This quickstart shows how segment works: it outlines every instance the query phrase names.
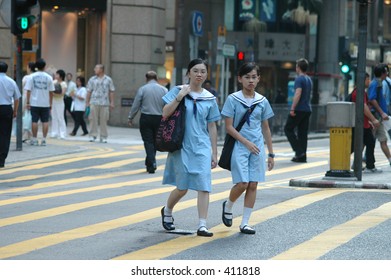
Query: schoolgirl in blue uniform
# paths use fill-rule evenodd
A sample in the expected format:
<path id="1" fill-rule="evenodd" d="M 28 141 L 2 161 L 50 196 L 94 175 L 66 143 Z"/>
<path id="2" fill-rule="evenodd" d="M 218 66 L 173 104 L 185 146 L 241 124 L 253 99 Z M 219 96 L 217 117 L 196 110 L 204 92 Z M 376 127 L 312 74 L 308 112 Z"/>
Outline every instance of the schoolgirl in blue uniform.
<path id="1" fill-rule="evenodd" d="M 246 63 L 241 66 L 238 75 L 238 80 L 242 85 L 242 90 L 229 95 L 224 105 L 221 113 L 225 118 L 226 132 L 237 140 L 233 150 L 231 164 L 231 172 L 234 185 L 231 190 L 228 200 L 223 202 L 222 217 L 223 223 L 228 227 L 232 226 L 232 209 L 235 202 L 244 192 L 245 194 L 242 222 L 240 226 L 240 232 L 247 234 L 255 234 L 255 230 L 249 224 L 249 219 L 255 202 L 258 182 L 265 182 L 265 173 L 266 169 L 271 170 L 274 166 L 274 157 L 271 134 L 268 122 L 268 119 L 274 116 L 272 109 L 267 99 L 263 96 L 255 91 L 256 86 L 260 80 L 260 69 L 255 63 Z M 252 106 L 254 108 L 239 132 L 235 129 L 244 115 L 247 113 Z M 268 156 L 265 152 L 264 143 L 265 141 L 268 151 Z M 266 157 L 267 159 L 267 168 L 266 165 Z"/>
<path id="2" fill-rule="evenodd" d="M 168 184 L 176 186 L 169 196 L 166 206 L 161 209 L 162 223 L 163 227 L 167 230 L 175 230 L 174 221 L 172 214 L 173 208 L 186 193 L 189 188 L 198 192 L 198 200 L 197 204 L 199 219 L 199 226 L 196 235 L 210 237 L 214 235 L 206 226 L 206 221 L 209 204 L 209 194 L 211 191 L 211 169 L 217 167 L 217 132 L 216 123 L 221 117 L 215 96 L 201 87 L 207 77 L 208 64 L 203 60 L 199 59 L 193 59 L 188 66 L 187 73 L 189 80 L 189 84 L 182 86 L 176 86 L 162 97 L 165 103 L 163 110 L 163 116 L 170 116 L 176 108 L 183 98 L 185 98 L 186 112 L 186 122 L 184 138 L 181 150 L 179 150 L 168 154 L 163 180 L 163 184 Z"/>

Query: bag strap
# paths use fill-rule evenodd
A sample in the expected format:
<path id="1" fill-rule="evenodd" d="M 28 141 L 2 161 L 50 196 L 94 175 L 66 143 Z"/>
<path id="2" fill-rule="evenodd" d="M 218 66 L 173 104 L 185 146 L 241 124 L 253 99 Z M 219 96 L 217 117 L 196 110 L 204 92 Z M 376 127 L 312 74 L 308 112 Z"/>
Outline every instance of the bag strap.
<path id="1" fill-rule="evenodd" d="M 253 111 L 257 104 L 252 105 L 249 109 L 248 107 L 248 109 L 244 115 L 236 128 L 237 131 L 239 132 L 246 121 L 249 117 Z"/>

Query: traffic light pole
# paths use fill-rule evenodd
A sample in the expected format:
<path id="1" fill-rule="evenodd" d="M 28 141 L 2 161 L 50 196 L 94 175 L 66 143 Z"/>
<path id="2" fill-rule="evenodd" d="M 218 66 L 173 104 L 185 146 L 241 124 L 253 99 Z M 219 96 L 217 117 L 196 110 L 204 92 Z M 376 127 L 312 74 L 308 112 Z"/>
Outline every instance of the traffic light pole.
<path id="1" fill-rule="evenodd" d="M 368 0 L 357 0 L 359 3 L 359 26 L 358 28 L 359 32 L 357 70 L 357 85 L 356 108 L 356 113 L 355 130 L 354 139 L 355 143 L 354 150 L 354 170 L 355 176 L 360 182 L 362 179 L 362 161 L 363 139 L 363 127 L 364 117 L 363 113 L 364 107 L 364 102 L 365 74 L 366 59 L 367 39 L 367 30 L 368 8 Z"/>
<path id="2" fill-rule="evenodd" d="M 23 127 L 22 118 L 23 105 L 23 101 L 22 74 L 22 68 L 23 52 L 22 43 L 23 39 L 23 35 L 22 34 L 18 34 L 17 36 L 16 34 L 16 42 L 17 42 L 16 46 L 17 50 L 16 55 L 16 82 L 21 93 L 21 97 L 19 100 L 19 104 L 16 121 L 16 150 L 21 152 L 22 148 L 22 139 L 23 135 L 22 134 Z"/>

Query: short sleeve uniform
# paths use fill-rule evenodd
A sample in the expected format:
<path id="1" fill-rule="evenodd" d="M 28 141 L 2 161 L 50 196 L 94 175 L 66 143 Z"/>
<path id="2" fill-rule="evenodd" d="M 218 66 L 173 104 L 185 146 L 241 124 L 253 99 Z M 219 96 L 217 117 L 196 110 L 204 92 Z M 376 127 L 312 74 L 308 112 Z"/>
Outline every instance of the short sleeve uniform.
<path id="1" fill-rule="evenodd" d="M 242 118 L 250 107 L 255 105 L 254 109 L 249 118 L 244 124 L 239 132 L 242 136 L 256 144 L 260 151 L 258 155 L 250 152 L 245 145 L 236 140 L 232 155 L 231 166 L 232 179 L 234 184 L 241 182 L 261 182 L 265 181 L 266 163 L 266 158 L 264 144 L 264 140 L 262 132 L 262 122 L 274 116 L 272 109 L 267 99 L 258 93 L 255 93 L 254 98 L 249 105 L 248 102 L 244 97 L 242 90 L 229 95 L 224 105 L 221 113 L 224 117 L 233 118 L 233 126 L 236 128 Z"/>
<path id="2" fill-rule="evenodd" d="M 185 131 L 182 149 L 168 154 L 163 179 L 163 184 L 175 185 L 178 189 L 183 190 L 190 189 L 198 191 L 204 191 L 211 192 L 211 156 L 212 152 L 208 129 L 208 123 L 217 121 L 221 118 L 216 99 L 210 92 L 204 90 L 195 100 L 185 97 L 186 113 L 186 122 Z M 180 90 L 180 87 L 175 87 L 163 96 L 163 101 L 167 104 L 174 100 Z"/>

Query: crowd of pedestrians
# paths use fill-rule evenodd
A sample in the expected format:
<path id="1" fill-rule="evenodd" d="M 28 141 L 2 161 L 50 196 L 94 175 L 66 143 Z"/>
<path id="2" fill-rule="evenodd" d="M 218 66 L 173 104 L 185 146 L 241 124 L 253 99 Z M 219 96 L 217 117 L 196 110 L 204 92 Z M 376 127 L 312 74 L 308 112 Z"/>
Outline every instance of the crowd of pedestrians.
<path id="1" fill-rule="evenodd" d="M 241 89 L 228 95 L 223 104 L 219 104 L 219 94 L 207 79 L 209 66 L 203 59 L 193 59 L 188 65 L 186 76 L 188 80 L 185 85 L 176 85 L 170 90 L 159 84 L 157 73 L 149 70 L 145 75 L 146 84 L 139 88 L 128 116 L 128 126 L 135 126 L 136 115 L 140 111 L 139 126 L 146 154 L 145 163 L 147 173 L 154 173 L 157 168 L 155 138 L 162 118 L 166 118 L 173 114 L 179 104 L 184 100 L 186 120 L 185 131 L 182 147 L 178 151 L 168 153 L 163 179 L 163 183 L 175 186 L 161 210 L 161 221 L 164 229 L 171 231 L 175 229 L 173 214 L 174 207 L 185 196 L 189 189 L 198 191 L 198 223 L 197 236 L 213 237 L 206 224 L 209 202 L 209 195 L 212 189 L 211 178 L 211 169 L 215 168 L 218 162 L 217 145 L 217 121 L 224 118 L 226 132 L 236 140 L 232 153 L 236 161 L 231 161 L 231 173 L 233 186 L 222 206 L 222 223 L 229 228 L 233 221 L 233 207 L 237 199 L 244 193 L 243 217 L 239 229 L 242 234 L 255 234 L 255 229 L 248 223 L 255 203 L 258 183 L 265 181 L 265 172 L 274 168 L 274 157 L 272 139 L 268 121 L 274 114 L 268 100 L 256 91 L 261 75 L 259 66 L 250 62 L 243 64 L 238 71 L 237 79 Z M 114 82 L 105 72 L 104 64 L 97 64 L 94 69 L 95 75 L 88 80 L 81 76 L 76 77 L 76 82 L 72 81 L 73 75 L 61 69 L 57 70 L 54 77 L 45 72 L 46 63 L 42 58 L 33 63 L 29 63 L 27 74 L 23 79 L 23 120 L 24 136 L 32 146 L 46 146 L 46 139 L 51 121 L 51 137 L 64 139 L 68 136 L 76 136 L 81 126 L 83 136 L 90 135 L 90 142 L 99 141 L 106 144 L 108 137 L 107 122 L 109 118 L 110 110 L 114 109 Z M 366 171 L 377 173 L 382 171 L 375 167 L 374 148 L 377 139 L 384 154 L 391 164 L 391 155 L 387 143 L 389 132 L 383 122 L 389 121 L 391 82 L 388 65 L 380 63 L 374 67 L 374 78 L 370 82 L 370 75 L 366 75 L 365 83 L 366 89 L 364 99 L 364 138 L 366 165 Z M 313 89 L 312 80 L 307 74 L 309 65 L 307 60 L 303 58 L 296 61 L 296 69 L 297 75 L 294 82 L 294 94 L 284 128 L 285 134 L 294 152 L 294 156 L 291 161 L 297 163 L 307 163 L 307 153 L 308 131 L 312 109 L 310 100 Z M 12 118 L 16 116 L 20 93 L 13 80 L 6 76 L 7 65 L 0 61 L 0 89 L 7 94 L 0 95 L 0 122 L 2 126 L 1 134 L 0 167 L 4 167 L 4 163 L 8 153 Z M 74 126 L 71 132 L 67 135 L 68 114 L 72 117 Z M 38 122 L 42 125 L 42 139 L 38 139 Z M 352 94 L 352 102 L 356 102 L 356 88 Z M 89 120 L 89 130 L 87 130 L 86 116 Z M 237 129 L 239 123 L 245 124 Z"/>

